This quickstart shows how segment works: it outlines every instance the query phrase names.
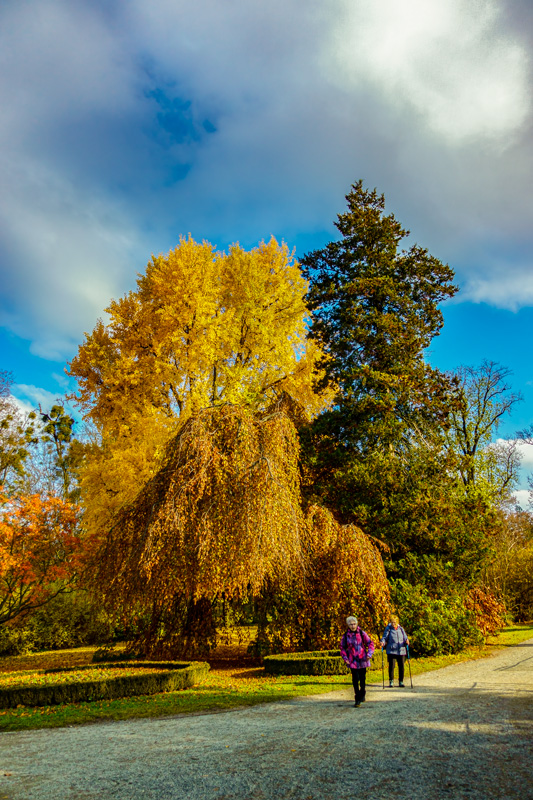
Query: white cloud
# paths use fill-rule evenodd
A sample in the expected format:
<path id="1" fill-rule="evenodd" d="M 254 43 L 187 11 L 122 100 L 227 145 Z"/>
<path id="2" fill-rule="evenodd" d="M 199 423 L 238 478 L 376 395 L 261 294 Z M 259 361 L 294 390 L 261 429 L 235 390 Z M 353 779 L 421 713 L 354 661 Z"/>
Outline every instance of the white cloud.
<path id="1" fill-rule="evenodd" d="M 28 400 L 22 399 L 10 393 L 10 400 L 16 408 L 21 414 L 25 416 L 29 413 L 35 411 L 35 405 Z"/>
<path id="2" fill-rule="evenodd" d="M 60 374 L 52 372 L 51 376 L 63 390 L 66 393 L 69 389 L 71 384 L 69 378 L 64 374 Z"/>
<path id="3" fill-rule="evenodd" d="M 533 305 L 533 253 L 530 261 L 525 263 L 521 268 L 506 268 L 507 264 L 501 264 L 500 270 L 492 270 L 484 276 L 477 276 L 468 279 L 463 289 L 462 299 L 467 299 L 476 302 L 484 302 L 497 307 L 516 311 L 521 307 Z"/>
<path id="4" fill-rule="evenodd" d="M 41 405 L 43 412 L 59 402 L 62 402 L 58 395 L 37 386 L 22 384 L 14 384 L 12 387 L 12 397 L 19 407 L 29 410 L 34 410 Z"/>
<path id="5" fill-rule="evenodd" d="M 337 43 L 333 71 L 341 81 L 351 81 L 357 85 L 368 79 L 387 96 L 387 100 L 399 106 L 407 106 L 436 133 L 454 142 L 471 136 L 507 137 L 522 126 L 528 115 L 530 104 L 528 89 L 528 59 L 524 48 L 501 30 L 502 12 L 500 4 L 490 0 L 447 0 L 446 4 L 438 0 L 375 0 L 371 3 L 346 0 L 344 13 L 335 37 Z"/>
<path id="6" fill-rule="evenodd" d="M 528 510 L 530 506 L 530 494 L 529 490 L 525 489 L 521 489 L 513 492 L 512 494 L 515 498 L 518 505 L 524 510 Z"/>
<path id="7" fill-rule="evenodd" d="M 71 406 L 70 404 L 60 392 L 55 393 L 41 387 L 33 385 L 16 383 L 11 386 L 10 399 L 19 410 L 24 414 L 40 409 L 45 413 L 49 412 L 54 405 L 61 405 L 69 415 L 73 416 L 77 423 L 81 423 L 81 416 L 79 410 Z"/>
<path id="8" fill-rule="evenodd" d="M 523 441 L 519 440 L 517 442 L 517 447 L 521 460 L 521 466 L 523 470 L 533 471 L 533 444 L 529 444 Z M 498 439 L 497 444 L 505 440 Z"/>
<path id="9" fill-rule="evenodd" d="M 180 232 L 224 244 L 237 238 L 249 245 L 272 233 L 289 238 L 328 231 L 351 181 L 360 177 L 385 192 L 389 205 L 425 247 L 459 268 L 465 297 L 513 308 L 532 301 L 531 264 L 532 165 L 528 125 L 531 103 L 526 48 L 513 31 L 510 6 L 491 0 L 329 0 L 276 0 L 264 5 L 243 0 L 133 0 L 125 5 L 41 0 L 37 3 L 6 3 L 2 9 L 0 56 L 0 179 L 4 188 L 0 211 L 5 269 L 0 323 L 32 341 L 33 353 L 58 360 L 70 357 L 84 330 L 90 330 L 110 298 L 129 289 L 150 255 L 175 245 Z M 152 93 L 158 86 L 167 94 L 170 113 Z M 180 135 L 179 105 L 182 101 L 190 106 Z M 510 243 L 518 243 L 511 266 L 506 256 Z M 217 130 L 209 135 L 202 132 L 206 120 Z"/>

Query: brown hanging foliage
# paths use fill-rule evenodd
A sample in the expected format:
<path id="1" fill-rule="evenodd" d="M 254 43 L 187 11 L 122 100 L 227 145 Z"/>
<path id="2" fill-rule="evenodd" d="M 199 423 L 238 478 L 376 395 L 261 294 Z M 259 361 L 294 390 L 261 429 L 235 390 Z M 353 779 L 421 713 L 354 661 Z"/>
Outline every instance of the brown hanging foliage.
<path id="1" fill-rule="evenodd" d="M 390 612 L 390 602 L 389 587 L 383 562 L 378 546 L 356 525 L 342 525 L 337 522 L 330 511 L 320 506 L 313 506 L 308 511 L 307 518 L 313 550 L 309 562 L 308 577 L 306 582 L 307 618 L 332 619 L 336 623 L 334 632 L 345 628 L 345 617 L 349 614 L 356 614 L 361 625 L 369 631 L 377 631 Z M 326 648 L 332 644 L 330 637 L 316 644 Z"/>
<path id="2" fill-rule="evenodd" d="M 298 473 L 298 445 L 295 427 L 284 412 L 275 408 L 259 417 L 242 407 L 228 406 L 203 410 L 188 420 L 179 433 L 168 445 L 162 466 L 141 491 L 135 501 L 119 513 L 98 554 L 94 579 L 95 585 L 103 588 L 104 600 L 113 607 L 151 609 L 152 626 L 160 619 L 144 647 L 150 651 L 156 638 L 172 636 L 174 625 L 169 609 L 185 604 L 189 617 L 191 606 L 200 601 L 213 601 L 222 591 L 233 597 L 257 593 L 267 577 L 279 580 L 302 567 L 302 538 L 306 531 L 300 504 Z M 182 628 L 181 614 L 175 609 L 175 626 Z"/>
<path id="3" fill-rule="evenodd" d="M 134 644 L 136 651 L 157 656 L 202 653 L 216 642 L 214 607 L 222 595 L 234 602 L 271 593 L 271 629 L 262 626 L 263 635 L 294 648 L 312 640 L 314 647 L 328 647 L 338 639 L 340 619 L 355 611 L 366 625 L 375 628 L 388 611 L 388 586 L 381 557 L 375 545 L 355 526 L 340 526 L 329 511 L 314 505 L 304 516 L 300 494 L 298 437 L 293 420 L 299 410 L 288 396 L 262 414 L 240 406 L 229 405 L 202 410 L 188 420 L 167 447 L 163 465 L 141 491 L 134 502 L 117 513 L 112 529 L 103 537 L 94 568 L 93 581 L 107 605 L 131 615 L 132 608 L 138 613 L 139 632 Z M 275 616 L 281 600 L 292 612 Z"/>
<path id="4" fill-rule="evenodd" d="M 356 614 L 363 628 L 376 634 L 388 617 L 390 610 L 389 587 L 382 558 L 377 546 L 356 525 L 340 525 L 329 510 L 317 505 L 311 505 L 306 514 L 307 535 L 306 539 L 305 570 L 303 580 L 298 576 L 293 577 L 289 584 L 275 586 L 271 583 L 263 594 L 264 615 L 260 623 L 256 650 L 259 654 L 296 650 L 318 650 L 336 647 L 345 626 L 345 616 Z"/>

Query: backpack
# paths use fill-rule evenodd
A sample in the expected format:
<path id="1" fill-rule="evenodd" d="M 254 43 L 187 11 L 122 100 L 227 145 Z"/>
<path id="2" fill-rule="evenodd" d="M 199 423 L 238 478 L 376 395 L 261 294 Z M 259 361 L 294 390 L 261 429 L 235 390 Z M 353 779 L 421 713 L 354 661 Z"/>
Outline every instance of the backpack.
<path id="1" fill-rule="evenodd" d="M 366 659 L 368 657 L 368 646 L 365 642 L 363 638 L 363 629 L 358 626 L 360 633 L 362 646 L 364 650 Z M 345 632 L 341 640 L 342 645 L 344 650 L 348 649 L 347 648 L 347 632 Z M 357 634 L 357 628 L 355 632 Z"/>

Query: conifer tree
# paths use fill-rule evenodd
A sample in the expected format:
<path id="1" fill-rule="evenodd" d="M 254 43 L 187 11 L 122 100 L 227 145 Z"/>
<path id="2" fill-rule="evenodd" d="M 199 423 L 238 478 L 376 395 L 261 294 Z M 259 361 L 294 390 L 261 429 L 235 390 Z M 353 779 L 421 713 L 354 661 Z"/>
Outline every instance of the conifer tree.
<path id="1" fill-rule="evenodd" d="M 321 387 L 328 385 L 337 387 L 336 407 L 321 417 L 319 427 L 335 445 L 337 453 L 345 447 L 364 455 L 378 447 L 403 448 L 413 427 L 442 417 L 446 412 L 441 401 L 446 394 L 447 382 L 444 376 L 425 362 L 424 351 L 444 324 L 438 303 L 456 294 L 451 268 L 414 243 L 407 249 L 400 249 L 401 241 L 409 235 L 392 214 L 386 215 L 384 196 L 365 189 L 359 180 L 346 197 L 348 208 L 335 222 L 342 238 L 302 258 L 303 273 L 309 282 L 308 304 L 312 314 L 310 334 L 323 350 Z"/>

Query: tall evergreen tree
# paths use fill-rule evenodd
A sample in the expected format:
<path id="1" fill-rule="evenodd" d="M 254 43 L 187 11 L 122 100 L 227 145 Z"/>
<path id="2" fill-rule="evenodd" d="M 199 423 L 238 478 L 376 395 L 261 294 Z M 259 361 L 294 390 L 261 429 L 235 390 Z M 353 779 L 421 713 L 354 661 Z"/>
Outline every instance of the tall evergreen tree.
<path id="1" fill-rule="evenodd" d="M 342 238 L 302 258 L 303 273 L 309 282 L 308 305 L 312 313 L 311 335 L 324 351 L 322 384 L 337 387 L 336 406 L 320 418 L 319 427 L 333 445 L 337 459 L 345 446 L 353 457 L 354 448 L 361 457 L 382 447 L 403 448 L 413 430 L 445 415 L 446 378 L 424 361 L 424 351 L 444 324 L 439 302 L 456 294 L 452 269 L 416 244 L 400 250 L 401 241 L 409 235 L 392 214 L 386 215 L 384 196 L 363 188 L 363 181 L 358 181 L 346 197 L 348 208 L 335 222 Z"/>
<path id="2" fill-rule="evenodd" d="M 364 188 L 360 180 L 347 195 L 348 210 L 336 219 L 341 238 L 302 258 L 302 267 L 310 286 L 307 299 L 312 318 L 310 333 L 323 352 L 321 385 L 336 389 L 334 405 L 301 431 L 305 490 L 308 502 L 324 502 L 348 523 L 358 523 L 366 533 L 385 542 L 385 562 L 394 604 L 408 623 L 418 652 L 438 652 L 449 647 L 458 647 L 478 636 L 476 623 L 466 604 L 490 551 L 490 533 L 496 521 L 493 506 L 483 497 L 468 495 L 457 468 L 458 454 L 448 445 L 454 421 L 453 413 L 465 406 L 460 376 L 446 376 L 425 361 L 425 351 L 444 323 L 439 304 L 456 293 L 452 269 L 416 244 L 402 248 L 402 243 L 409 234 L 391 214 L 386 214 L 384 197 Z"/>

